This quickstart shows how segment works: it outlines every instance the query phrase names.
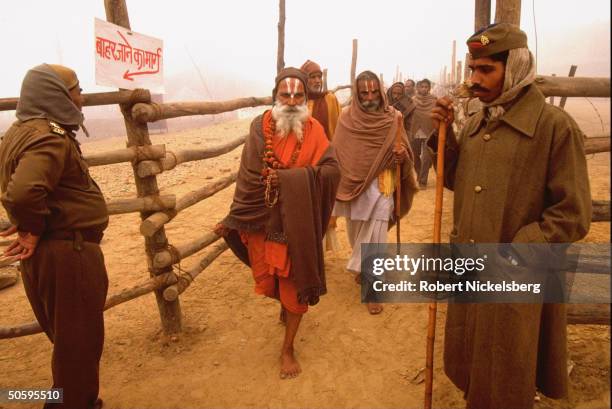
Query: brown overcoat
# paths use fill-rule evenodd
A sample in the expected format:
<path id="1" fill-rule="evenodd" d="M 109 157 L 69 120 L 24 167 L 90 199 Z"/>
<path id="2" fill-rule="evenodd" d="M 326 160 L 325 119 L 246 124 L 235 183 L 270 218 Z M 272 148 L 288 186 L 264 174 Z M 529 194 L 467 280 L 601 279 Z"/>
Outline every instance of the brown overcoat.
<path id="1" fill-rule="evenodd" d="M 532 85 L 527 87 L 511 108 L 497 121 L 485 122 L 482 112 L 470 117 L 457 140 L 451 132 L 445 150 L 445 186 L 454 191 L 454 218 L 450 241 L 456 243 L 531 243 L 545 242 L 556 243 L 574 242 L 585 236 L 588 231 L 591 217 L 591 200 L 582 133 L 572 118 L 561 109 L 545 103 L 544 95 Z M 450 304 L 447 313 L 444 356 L 445 371 L 451 380 L 464 391 L 468 408 L 532 408 L 536 387 L 547 396 L 558 398 L 567 395 L 566 348 L 566 305 L 554 304 Z M 435 158 L 436 134 L 427 142 Z"/>
<path id="2" fill-rule="evenodd" d="M 108 215 L 104 197 L 95 181 L 90 176 L 87 165 L 81 154 L 79 144 L 71 132 L 60 128 L 64 134 L 54 133 L 49 120 L 43 119 L 32 119 L 24 122 L 16 121 L 3 137 L 0 146 L 0 199 L 12 223 L 21 231 L 26 231 L 38 235 L 52 231 L 63 230 L 96 229 L 102 232 L 108 224 Z"/>

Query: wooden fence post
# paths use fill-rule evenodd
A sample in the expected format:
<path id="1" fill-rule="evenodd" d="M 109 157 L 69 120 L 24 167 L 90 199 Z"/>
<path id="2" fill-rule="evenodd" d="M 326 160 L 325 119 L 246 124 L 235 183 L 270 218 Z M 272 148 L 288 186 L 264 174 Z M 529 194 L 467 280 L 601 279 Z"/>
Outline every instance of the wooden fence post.
<path id="1" fill-rule="evenodd" d="M 577 66 L 575 65 L 571 65 L 568 77 L 574 77 L 577 69 Z M 559 107 L 564 108 L 565 105 L 568 97 L 564 96 L 562 97 L 561 98 Z"/>
<path id="2" fill-rule="evenodd" d="M 553 105 L 555 104 L 555 99 L 554 95 L 549 97 L 549 102 L 552 106 Z M 553 73 L 552 76 L 554 77 L 557 75 Z"/>
<path id="3" fill-rule="evenodd" d="M 324 68 L 322 73 L 323 91 L 323 92 L 327 92 L 328 90 L 328 85 L 327 78 L 328 72 L 327 68 Z"/>
<path id="4" fill-rule="evenodd" d="M 166 301 L 163 297 L 163 289 L 156 289 L 155 294 L 160 314 L 163 331 L 166 335 L 181 332 L 181 311 L 178 299 L 171 302 Z M 128 141 L 127 147 L 151 145 L 147 124 L 134 121 L 131 114 L 131 106 L 127 104 L 120 104 L 126 128 Z M 151 237 L 145 237 L 145 247 L 149 272 L 152 277 L 171 272 L 173 268 L 154 269 L 152 260 L 156 252 L 167 248 L 168 244 L 164 229 L 162 228 Z M 131 30 L 127 8 L 125 0 L 104 0 L 107 21 Z M 137 164 L 133 164 L 133 168 L 138 197 L 159 195 L 156 177 L 152 176 L 141 178 L 136 175 Z M 140 212 L 141 220 L 147 218 L 152 212 Z"/>
<path id="5" fill-rule="evenodd" d="M 475 0 L 475 21 L 474 30 L 475 32 L 486 26 L 490 25 L 491 17 L 491 0 Z"/>
<path id="6" fill-rule="evenodd" d="M 456 40 L 453 40 L 452 44 L 452 48 L 451 69 L 451 84 L 455 84 L 457 82 L 456 79 L 457 75 L 456 70 Z"/>
<path id="7" fill-rule="evenodd" d="M 352 57 L 351 64 L 350 79 L 350 83 L 352 87 L 354 86 L 355 79 L 356 75 L 356 64 L 357 60 L 358 44 L 358 40 L 353 38 L 352 43 Z M 351 88 L 351 92 L 352 90 L 353 88 Z"/>
<path id="8" fill-rule="evenodd" d="M 465 61 L 464 67 L 463 78 L 464 76 L 464 81 L 468 80 L 470 77 L 471 72 L 469 67 L 469 63 L 470 57 L 469 53 L 466 53 L 464 63 Z"/>
<path id="9" fill-rule="evenodd" d="M 520 27 L 521 7 L 521 0 L 496 0 L 496 6 L 495 23 L 510 23 Z"/>
<path id="10" fill-rule="evenodd" d="M 456 76 L 455 80 L 455 84 L 458 84 L 462 82 L 463 81 L 462 74 L 462 61 L 457 61 Z"/>
<path id="11" fill-rule="evenodd" d="M 285 0 L 279 0 L 279 12 L 278 33 L 278 38 L 277 61 L 277 73 L 281 71 L 285 67 L 284 56 L 284 51 L 285 29 Z"/>

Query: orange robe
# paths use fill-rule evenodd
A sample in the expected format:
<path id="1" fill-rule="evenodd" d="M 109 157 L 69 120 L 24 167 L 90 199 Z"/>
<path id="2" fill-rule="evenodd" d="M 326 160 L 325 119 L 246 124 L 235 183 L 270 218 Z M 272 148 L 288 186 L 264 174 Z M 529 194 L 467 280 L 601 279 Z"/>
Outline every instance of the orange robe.
<path id="1" fill-rule="evenodd" d="M 291 266 L 287 244 L 265 240 L 266 232 L 251 232 L 241 231 L 240 235 L 243 242 L 248 247 L 249 259 L 255 283 L 255 292 L 268 297 L 279 298 L 283 306 L 291 313 L 300 314 L 307 312 L 309 306 L 298 302 L 297 289 L 291 278 Z M 304 136 L 302 146 L 296 161 L 291 167 L 303 167 L 316 165 L 329 146 L 325 132 L 321 124 L 309 116 L 304 125 Z M 298 141 L 294 133 L 282 138 L 276 134 L 272 136 L 273 149 L 277 158 L 285 167 L 290 160 Z M 271 111 L 267 111 L 263 117 L 263 130 L 266 135 L 271 134 Z M 278 280 L 278 293 L 276 293 L 276 280 Z"/>

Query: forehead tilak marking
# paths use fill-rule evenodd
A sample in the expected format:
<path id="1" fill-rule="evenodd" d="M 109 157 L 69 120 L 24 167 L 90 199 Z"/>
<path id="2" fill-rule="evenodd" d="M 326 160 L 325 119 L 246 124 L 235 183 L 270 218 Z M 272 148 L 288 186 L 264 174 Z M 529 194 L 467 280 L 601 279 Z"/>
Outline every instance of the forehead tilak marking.
<path id="1" fill-rule="evenodd" d="M 284 79 L 289 93 L 292 98 L 295 98 L 295 95 L 298 91 L 298 86 L 299 80 L 295 78 L 289 78 L 289 77 Z"/>

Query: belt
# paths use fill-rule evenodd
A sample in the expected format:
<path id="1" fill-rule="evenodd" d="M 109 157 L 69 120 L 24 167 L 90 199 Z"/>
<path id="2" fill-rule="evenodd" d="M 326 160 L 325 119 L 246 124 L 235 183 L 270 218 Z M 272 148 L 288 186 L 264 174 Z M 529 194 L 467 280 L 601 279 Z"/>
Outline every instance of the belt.
<path id="1" fill-rule="evenodd" d="M 58 230 L 46 232 L 42 235 L 44 239 L 53 240 L 65 240 L 78 242 L 79 241 L 83 241 L 98 244 L 101 242 L 103 235 L 103 231 L 96 229 L 81 229 L 79 230 Z"/>

